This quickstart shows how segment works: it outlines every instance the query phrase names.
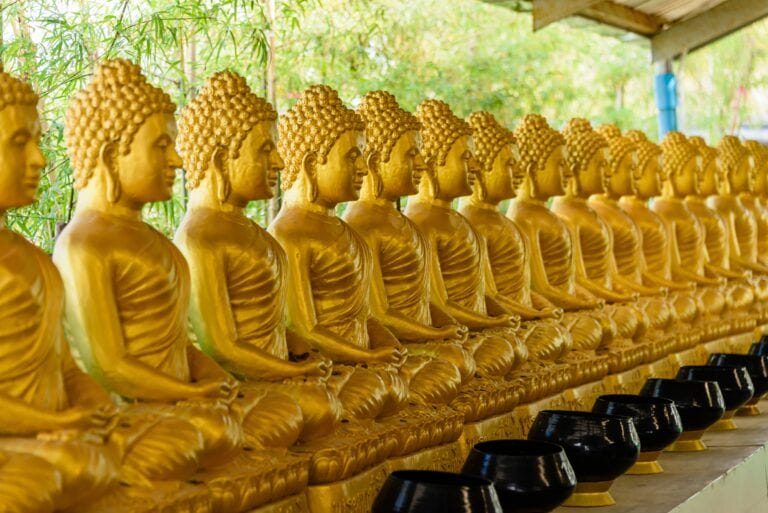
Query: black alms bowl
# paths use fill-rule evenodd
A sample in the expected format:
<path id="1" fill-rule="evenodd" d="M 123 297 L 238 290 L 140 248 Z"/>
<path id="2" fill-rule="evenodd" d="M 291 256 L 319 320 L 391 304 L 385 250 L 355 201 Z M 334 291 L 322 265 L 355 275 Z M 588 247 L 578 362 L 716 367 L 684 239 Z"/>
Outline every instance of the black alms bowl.
<path id="1" fill-rule="evenodd" d="M 610 415 L 581 411 L 543 410 L 538 413 L 528 434 L 528 439 L 554 443 L 562 446 L 575 472 L 579 484 L 589 482 L 610 482 L 626 472 L 637 460 L 640 450 L 640 442 L 631 417 Z"/>
<path id="2" fill-rule="evenodd" d="M 654 397 L 661 397 L 674 401 L 682 422 L 684 431 L 700 431 L 708 428 L 722 417 L 725 412 L 725 404 L 717 382 L 713 381 L 682 380 L 657 378 L 650 378 L 645 383 L 639 395 Z"/>
<path id="3" fill-rule="evenodd" d="M 461 472 L 488 479 L 494 483 L 504 513 L 544 513 L 552 511 L 561 504 L 572 494 L 576 484 L 576 477 L 562 447 L 551 443 L 528 440 L 496 440 L 476 444 L 471 450 Z"/>
<path id="4" fill-rule="evenodd" d="M 768 391 L 768 356 L 763 356 L 755 354 L 714 353 L 709 356 L 707 364 L 717 366 L 733 366 L 746 368 L 754 387 L 754 393 L 753 398 L 762 398 Z"/>
<path id="5" fill-rule="evenodd" d="M 613 394 L 598 397 L 591 411 L 598 413 L 626 416 L 631 417 L 639 437 L 642 452 L 659 452 L 674 442 L 682 433 L 682 421 L 673 401 L 665 398 L 623 394 Z"/>
<path id="6" fill-rule="evenodd" d="M 411 470 L 403 470 L 391 473 L 374 501 L 371 513 L 503 513 L 494 486 L 489 480 L 473 476 L 443 472 Z"/>
<path id="7" fill-rule="evenodd" d="M 752 397 L 754 393 L 754 387 L 745 367 L 706 366 L 681 366 L 676 377 L 681 380 L 692 380 L 717 381 L 724 400 L 726 411 L 732 411 L 746 404 Z"/>
<path id="8" fill-rule="evenodd" d="M 750 346 L 749 353 L 755 355 L 768 356 L 768 336 L 763 336 L 759 342 L 754 343 Z"/>

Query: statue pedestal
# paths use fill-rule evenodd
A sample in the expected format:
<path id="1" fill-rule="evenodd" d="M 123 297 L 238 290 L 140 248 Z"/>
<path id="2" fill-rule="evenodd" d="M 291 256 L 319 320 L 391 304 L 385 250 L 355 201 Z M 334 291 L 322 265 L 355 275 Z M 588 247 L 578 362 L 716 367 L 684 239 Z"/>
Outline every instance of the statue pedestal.
<path id="1" fill-rule="evenodd" d="M 451 472 L 459 472 L 461 468 L 463 460 L 467 454 L 464 450 L 465 445 L 461 439 L 454 442 L 436 447 L 422 450 L 410 455 L 388 459 L 385 463 L 388 474 L 397 470 L 429 470 Z"/>
<path id="2" fill-rule="evenodd" d="M 765 477 L 768 472 L 768 415 L 761 416 L 735 419 L 739 429 L 733 431 L 705 433 L 704 440 L 709 449 L 701 452 L 677 453 L 662 453 L 659 460 L 665 472 L 658 475 L 625 475 L 616 480 L 611 488 L 611 493 L 617 504 L 609 508 L 611 513 L 745 513 L 768 510 L 768 484 Z M 554 511 L 558 513 L 570 513 L 583 512 L 583 508 L 561 507 Z"/>
<path id="3" fill-rule="evenodd" d="M 381 464 L 346 480 L 328 484 L 308 486 L 306 492 L 309 513 L 370 513 L 374 499 L 383 485 L 388 475 L 387 464 Z"/>

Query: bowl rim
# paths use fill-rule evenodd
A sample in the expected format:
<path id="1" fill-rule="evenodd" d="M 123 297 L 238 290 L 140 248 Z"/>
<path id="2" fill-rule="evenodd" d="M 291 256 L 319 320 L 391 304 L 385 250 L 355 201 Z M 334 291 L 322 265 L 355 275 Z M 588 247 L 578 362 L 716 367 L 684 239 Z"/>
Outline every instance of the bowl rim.
<path id="1" fill-rule="evenodd" d="M 585 418 L 608 420 L 633 421 L 633 417 L 628 415 L 607 414 L 589 411 L 578 410 L 543 409 L 538 412 L 537 417 L 542 414 L 546 414 L 552 416 L 559 415 L 563 417 L 580 418 L 578 417 Z"/>
<path id="2" fill-rule="evenodd" d="M 748 370 L 746 365 L 710 365 L 707 364 L 703 365 L 689 365 L 679 366 L 678 373 L 684 369 L 688 369 L 709 370 L 713 369 L 724 370 L 729 370 L 734 371 L 739 369 L 743 369 Z"/>
<path id="3" fill-rule="evenodd" d="M 564 448 L 560 445 L 552 442 L 524 439 L 500 439 L 496 440 L 489 440 L 477 443 L 472 448 L 470 452 L 474 452 L 483 455 L 524 459 L 556 455 L 565 454 Z M 518 453 L 514 452 L 515 448 L 530 448 L 532 452 L 522 453 Z M 507 446 L 514 451 L 507 452 L 503 450 Z M 498 446 L 498 449 L 493 448 Z"/>
<path id="4" fill-rule="evenodd" d="M 636 394 L 604 394 L 596 397 L 595 404 L 599 400 L 606 402 L 615 402 L 619 404 L 636 404 L 655 405 L 674 406 L 675 402 L 670 399 L 662 397 Z M 627 399 L 626 401 L 622 401 L 621 399 Z"/>
<path id="5" fill-rule="evenodd" d="M 428 470 L 422 470 L 405 469 L 393 471 L 389 474 L 388 479 L 394 479 L 402 482 L 406 482 L 416 485 L 424 485 L 432 487 L 438 487 L 455 489 L 460 488 L 483 489 L 493 487 L 493 482 L 488 479 L 477 476 L 459 473 Z"/>

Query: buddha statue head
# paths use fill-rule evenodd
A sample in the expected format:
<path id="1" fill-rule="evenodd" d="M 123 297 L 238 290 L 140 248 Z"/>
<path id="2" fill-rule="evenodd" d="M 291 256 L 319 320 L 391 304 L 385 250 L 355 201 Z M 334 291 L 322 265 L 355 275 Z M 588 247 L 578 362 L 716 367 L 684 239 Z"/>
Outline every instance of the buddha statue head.
<path id="1" fill-rule="evenodd" d="M 294 106 L 280 118 L 278 148 L 285 161 L 285 167 L 282 173 L 282 188 L 286 193 L 286 203 L 313 204 L 329 209 L 341 203 L 358 199 L 363 180 L 367 172 L 363 159 L 364 137 L 364 123 L 358 114 L 344 105 L 335 90 L 325 85 L 312 85 L 304 92 Z"/>
<path id="2" fill-rule="evenodd" d="M 137 212 L 145 203 L 166 200 L 171 197 L 176 170 L 183 165 L 175 149 L 176 127 L 174 116 L 175 106 L 168 94 L 148 83 L 137 65 L 127 60 L 118 59 L 101 62 L 97 67 L 89 84 L 75 95 L 68 107 L 65 119 L 65 138 L 74 176 L 74 186 L 81 193 L 104 205 L 116 204 Z"/>
<path id="3" fill-rule="evenodd" d="M 700 174 L 700 158 L 697 150 L 682 133 L 673 131 L 666 134 L 661 143 L 663 155 L 663 192 L 666 196 L 682 198 L 689 195 L 699 195 L 698 178 Z"/>
<path id="4" fill-rule="evenodd" d="M 758 141 L 752 140 L 747 140 L 744 144 L 752 157 L 754 165 L 753 175 L 754 179 L 752 191 L 757 196 L 765 197 L 768 193 L 768 163 L 768 147 Z"/>
<path id="5" fill-rule="evenodd" d="M 30 86 L 7 73 L 0 67 L 0 212 L 29 204 L 34 201 L 40 178 L 40 173 L 45 164 L 45 160 L 39 148 L 40 124 L 36 106 L 39 99 Z"/>
<path id="6" fill-rule="evenodd" d="M 388 201 L 395 201 L 401 197 L 413 195 L 417 192 L 425 166 L 420 150 L 421 143 L 420 124 L 415 116 L 401 108 L 392 94 L 384 91 L 373 91 L 364 96 L 357 110 L 365 125 L 365 148 L 364 155 L 368 173 L 362 189 L 362 197 L 382 198 Z"/>
<path id="7" fill-rule="evenodd" d="M 467 123 L 453 114 L 447 103 L 437 100 L 426 100 L 417 107 L 416 115 L 421 124 L 422 144 L 422 151 L 426 164 L 427 180 L 422 180 L 419 192 L 430 198 L 449 201 L 472 193 L 471 185 L 476 179 L 479 170 L 474 154 L 474 145 L 471 129 Z"/>
<path id="8" fill-rule="evenodd" d="M 612 124 L 604 124 L 596 130 L 608 141 L 609 152 L 608 167 L 607 165 L 606 193 L 609 197 L 617 199 L 623 196 L 636 195 L 635 184 L 638 178 L 637 153 L 637 147 L 632 140 L 622 135 L 620 129 Z"/>
<path id="9" fill-rule="evenodd" d="M 720 168 L 718 153 L 716 149 L 706 144 L 705 140 L 701 137 L 697 136 L 688 137 L 689 141 L 698 152 L 700 159 L 700 170 L 698 183 L 699 185 L 699 194 L 704 197 L 723 193 L 723 179 L 722 172 Z"/>
<path id="10" fill-rule="evenodd" d="M 636 172 L 634 175 L 634 183 L 635 195 L 642 200 L 646 200 L 661 194 L 662 152 L 660 147 L 648 139 L 644 132 L 637 130 L 630 130 L 625 133 L 625 137 L 635 144 L 636 152 Z"/>
<path id="11" fill-rule="evenodd" d="M 481 172 L 475 186 L 475 194 L 479 199 L 491 204 L 495 205 L 504 200 L 515 196 L 522 182 L 522 174 L 518 169 L 519 154 L 513 133 L 498 123 L 494 116 L 487 112 L 476 112 L 468 116 L 467 121 L 472 130 L 473 138 L 475 145 L 475 155 Z"/>
<path id="12" fill-rule="evenodd" d="M 523 174 L 522 186 L 518 189 L 518 194 L 541 201 L 545 201 L 551 197 L 564 194 L 565 182 L 570 175 L 567 160 L 566 142 L 562 134 L 550 127 L 546 119 L 538 114 L 526 114 L 516 128 L 514 134 L 520 154 L 520 165 L 515 169 Z"/>
<path id="13" fill-rule="evenodd" d="M 608 144 L 604 137 L 594 130 L 588 120 L 581 118 L 573 118 L 568 122 L 563 130 L 563 135 L 567 144 L 568 162 L 572 177 L 570 184 L 570 193 L 578 197 L 587 198 L 594 194 L 604 193 L 609 178 L 608 169 Z"/>
<path id="14" fill-rule="evenodd" d="M 183 158 L 186 175 L 186 186 L 193 196 L 213 196 L 220 204 L 227 203 L 242 208 L 251 200 L 273 197 L 278 171 L 284 166 L 276 148 L 276 112 L 271 104 L 253 93 L 243 77 L 231 72 L 221 72 L 210 77 L 196 98 L 182 110 L 179 123 L 179 148 Z"/>
<path id="15" fill-rule="evenodd" d="M 750 153 L 737 137 L 727 135 L 722 138 L 717 147 L 723 174 L 728 185 L 729 190 L 733 194 L 749 192 L 753 181 L 753 163 Z"/>

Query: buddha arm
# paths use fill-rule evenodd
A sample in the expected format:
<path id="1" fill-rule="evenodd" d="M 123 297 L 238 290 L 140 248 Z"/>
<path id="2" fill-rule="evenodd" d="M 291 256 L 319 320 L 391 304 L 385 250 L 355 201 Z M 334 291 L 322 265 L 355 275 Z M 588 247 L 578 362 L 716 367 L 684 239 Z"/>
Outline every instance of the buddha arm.
<path id="1" fill-rule="evenodd" d="M 654 285 L 658 287 L 663 287 L 672 290 L 690 290 L 692 285 L 690 282 L 685 282 L 668 280 L 646 269 L 643 271 L 642 275 L 644 282 Z"/>
<path id="2" fill-rule="evenodd" d="M 621 274 L 618 269 L 613 251 L 609 251 L 607 258 L 611 276 L 614 278 L 614 283 L 624 290 L 634 292 L 644 296 L 658 295 L 666 292 L 658 287 L 649 287 L 628 278 Z M 637 264 L 642 269 L 646 268 L 643 253 L 638 251 Z M 613 232 L 609 230 L 609 248 L 614 248 L 614 243 Z"/>
<path id="3" fill-rule="evenodd" d="M 482 329 L 502 327 L 510 326 L 509 315 L 489 316 L 464 307 L 456 302 L 450 300 L 443 279 L 437 252 L 434 248 L 434 241 L 429 240 L 429 268 L 431 287 L 431 299 L 436 305 L 459 323 L 471 329 Z"/>
<path id="4" fill-rule="evenodd" d="M 309 269 L 309 248 L 292 246 L 285 244 L 288 268 L 288 279 L 286 285 L 291 292 L 288 298 L 288 327 L 300 337 L 309 341 L 327 357 L 338 363 L 368 363 L 377 359 L 377 353 L 345 340 L 318 323 L 312 294 Z"/>
<path id="5" fill-rule="evenodd" d="M 748 277 L 748 273 L 733 270 L 724 268 L 710 263 L 705 263 L 705 269 L 711 273 L 715 275 L 723 276 L 723 277 L 731 279 L 745 279 Z"/>
<path id="6" fill-rule="evenodd" d="M 276 357 L 241 339 L 238 335 L 232 311 L 227 284 L 226 268 L 222 255 L 213 253 L 215 249 L 202 248 L 187 242 L 183 246 L 185 255 L 190 263 L 191 287 L 190 316 L 201 347 L 229 371 L 239 375 L 257 379 L 271 381 L 300 376 L 305 374 L 303 366 Z"/>
<path id="7" fill-rule="evenodd" d="M 597 307 L 601 301 L 597 300 L 592 301 L 583 299 L 577 295 L 571 294 L 566 290 L 555 287 L 550 284 L 541 252 L 538 232 L 525 234 L 531 242 L 530 249 L 531 283 L 536 293 L 540 294 L 543 299 L 567 310 L 589 309 Z"/>
<path id="8" fill-rule="evenodd" d="M 67 317 L 71 330 L 81 341 L 79 346 L 85 360 L 99 380 L 108 388 L 127 398 L 157 401 L 175 401 L 205 394 L 205 389 L 176 379 L 158 371 L 130 355 L 126 349 L 113 287 L 113 275 L 109 260 L 100 251 L 90 248 L 75 248 L 71 246 L 59 247 L 54 259 L 60 270 L 65 289 Z"/>
<path id="9" fill-rule="evenodd" d="M 7 436 L 32 436 L 39 432 L 56 430 L 68 427 L 64 416 L 59 412 L 38 409 L 19 399 L 0 393 L 0 434 Z"/>
<path id="10" fill-rule="evenodd" d="M 422 341 L 440 339 L 450 335 L 446 330 L 421 324 L 389 306 L 387 294 L 382 275 L 379 247 L 376 240 L 366 240 L 371 248 L 373 257 L 373 265 L 372 280 L 370 290 L 370 304 L 373 314 L 377 318 L 400 339 L 411 341 Z"/>
<path id="11" fill-rule="evenodd" d="M 670 242 L 672 251 L 671 268 L 673 275 L 681 279 L 695 282 L 699 284 L 708 285 L 717 285 L 721 283 L 720 279 L 708 278 L 685 268 L 682 264 L 677 241 L 677 223 L 671 222 L 669 226 Z"/>
<path id="12" fill-rule="evenodd" d="M 622 302 L 634 300 L 631 294 L 626 295 L 614 291 L 603 286 L 589 279 L 584 265 L 583 256 L 581 249 L 580 231 L 576 223 L 567 223 L 572 238 L 573 258 L 576 269 L 577 283 L 590 293 L 611 302 Z M 610 268 L 606 271 L 610 271 Z"/>
<path id="13" fill-rule="evenodd" d="M 506 296 L 499 293 L 495 283 L 495 279 L 491 265 L 487 255 L 487 245 L 483 244 L 483 251 L 481 257 L 481 263 L 485 277 L 486 289 L 486 303 L 489 308 L 488 311 L 492 313 L 496 304 L 502 313 L 512 314 L 519 317 L 524 320 L 537 319 L 542 317 L 542 313 L 535 309 L 522 304 Z M 478 236 L 479 239 L 484 242 L 486 238 Z M 493 302 L 489 304 L 489 299 Z"/>
<path id="14" fill-rule="evenodd" d="M 62 353 L 62 369 L 66 393 L 69 400 L 72 405 L 88 407 L 99 407 L 105 405 L 111 404 L 110 398 L 106 391 L 89 375 L 83 372 L 76 364 L 67 347 Z"/>
<path id="15" fill-rule="evenodd" d="M 757 262 L 752 262 L 747 259 L 742 257 L 735 224 L 735 219 L 731 212 L 725 214 L 729 242 L 730 256 L 730 261 L 739 268 L 761 274 L 768 274 L 768 266 L 765 266 Z"/>

